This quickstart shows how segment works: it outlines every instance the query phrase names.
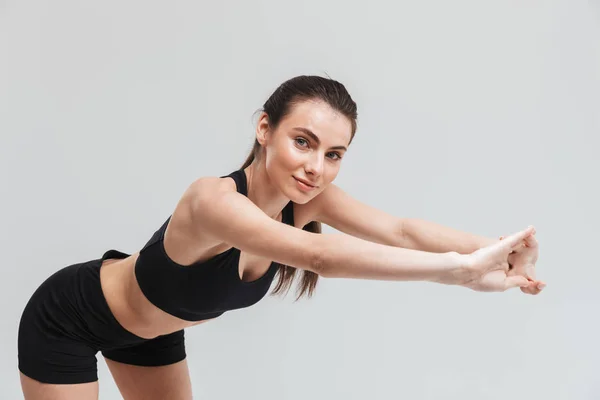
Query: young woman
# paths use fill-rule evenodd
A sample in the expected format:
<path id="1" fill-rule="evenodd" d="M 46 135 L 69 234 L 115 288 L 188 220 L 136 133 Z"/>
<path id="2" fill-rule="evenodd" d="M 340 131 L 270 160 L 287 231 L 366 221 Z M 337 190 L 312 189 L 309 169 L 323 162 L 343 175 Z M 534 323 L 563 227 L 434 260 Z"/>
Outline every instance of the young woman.
<path id="1" fill-rule="evenodd" d="M 500 240 L 483 238 L 420 220 L 400 219 L 356 201 L 332 183 L 356 131 L 357 106 L 341 83 L 320 77 L 300 76 L 281 84 L 266 102 L 256 126 L 256 139 L 252 153 L 241 169 L 223 177 L 203 177 L 190 184 L 170 217 L 139 252 L 129 255 L 110 249 L 101 258 L 65 267 L 51 276 L 36 290 L 22 314 L 19 331 L 19 369 L 25 399 L 96 399 L 98 394 L 96 352 L 101 351 L 124 399 L 191 399 L 192 395 L 184 345 L 184 328 L 208 321 L 230 310 L 251 306 L 265 296 L 277 274 L 274 293 L 287 292 L 298 270 L 302 273 L 298 296 L 313 294 L 318 276 L 361 279 L 430 281 L 450 285 L 459 285 L 478 291 L 504 291 L 515 286 L 530 294 L 538 294 L 545 284 L 535 279 L 534 270 L 538 249 L 533 226 Z M 320 222 L 336 228 L 345 234 L 320 234 Z"/>

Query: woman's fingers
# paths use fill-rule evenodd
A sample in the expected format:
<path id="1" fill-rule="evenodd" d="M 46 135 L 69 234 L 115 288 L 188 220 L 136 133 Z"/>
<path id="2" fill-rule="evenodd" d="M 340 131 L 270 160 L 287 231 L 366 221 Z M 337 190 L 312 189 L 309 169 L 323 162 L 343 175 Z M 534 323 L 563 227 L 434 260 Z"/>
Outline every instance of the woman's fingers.
<path id="1" fill-rule="evenodd" d="M 528 287 L 529 282 L 525 277 L 519 276 L 510 276 L 506 278 L 504 282 L 505 286 L 505 290 L 512 289 L 510 288 L 520 287 L 522 291 L 523 290 Z"/>
<path id="2" fill-rule="evenodd" d="M 517 249 L 522 245 L 522 241 L 526 238 L 530 236 L 535 229 L 533 226 L 529 226 L 529 227 L 521 231 L 515 233 L 509 236 L 505 237 L 499 242 L 499 246 L 505 250 L 509 252 L 513 250 Z"/>
<path id="3" fill-rule="evenodd" d="M 527 294 L 536 295 L 540 293 L 546 286 L 544 282 L 536 280 L 535 273 L 535 261 L 537 258 L 537 252 L 538 242 L 535 236 L 536 230 L 532 225 L 527 228 L 506 237 L 500 237 L 500 242 L 495 249 L 510 253 L 507 262 L 514 262 L 517 267 L 507 271 L 507 277 L 505 283 L 507 289 L 513 287 L 519 287 L 522 292 Z"/>
<path id="4" fill-rule="evenodd" d="M 525 270 L 524 273 L 526 277 L 533 281 L 536 281 L 535 266 L 536 265 L 530 264 L 529 264 L 525 266 Z"/>
<path id="5" fill-rule="evenodd" d="M 520 288 L 523 293 L 535 295 L 539 294 L 545 287 L 546 285 L 544 282 L 540 281 L 529 281 L 529 284 L 526 286 Z"/>
<path id="6" fill-rule="evenodd" d="M 525 245 L 530 248 L 534 248 L 538 246 L 538 242 L 535 236 L 535 233 L 533 233 L 525 238 L 524 241 L 525 241 Z"/>

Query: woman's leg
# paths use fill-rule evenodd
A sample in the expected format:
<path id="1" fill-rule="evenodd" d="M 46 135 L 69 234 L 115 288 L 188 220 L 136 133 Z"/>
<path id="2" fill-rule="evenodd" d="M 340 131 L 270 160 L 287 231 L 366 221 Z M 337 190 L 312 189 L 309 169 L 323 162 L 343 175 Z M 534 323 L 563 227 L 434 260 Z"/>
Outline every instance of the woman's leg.
<path id="1" fill-rule="evenodd" d="M 186 357 L 184 329 L 176 332 L 145 341 L 133 346 L 101 351 L 120 391 L 125 400 L 151 400 L 155 399 L 186 400 L 192 399 L 191 385 Z"/>
<path id="2" fill-rule="evenodd" d="M 187 362 L 185 359 L 173 364 L 161 366 L 141 366 L 126 364 L 108 359 L 105 359 L 111 373 L 124 399 L 125 400 L 161 400 L 165 399 L 174 400 L 192 400 L 192 391 L 191 384 Z"/>
<path id="3" fill-rule="evenodd" d="M 78 384 L 52 384 L 42 383 L 26 376 L 20 372 L 20 380 L 25 400 L 98 400 L 98 381 Z"/>

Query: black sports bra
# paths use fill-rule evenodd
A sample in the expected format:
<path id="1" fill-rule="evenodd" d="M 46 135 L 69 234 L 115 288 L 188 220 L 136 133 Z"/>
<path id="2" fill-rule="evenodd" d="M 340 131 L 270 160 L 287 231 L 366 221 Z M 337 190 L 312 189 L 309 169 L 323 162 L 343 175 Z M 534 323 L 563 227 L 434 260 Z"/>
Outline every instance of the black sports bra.
<path id="1" fill-rule="evenodd" d="M 280 264 L 273 262 L 265 274 L 256 280 L 246 282 L 239 278 L 239 267 L 240 249 L 232 248 L 205 261 L 186 266 L 178 264 L 169 258 L 164 247 L 164 238 L 166 229 L 171 217 L 164 223 L 141 250 L 135 266 L 135 273 L 137 281 L 143 293 L 151 303 L 169 314 L 188 321 L 198 321 L 216 317 L 227 311 L 251 306 L 263 298 L 269 289 Z M 247 180 L 244 170 L 239 170 L 227 175 L 235 181 L 239 193 L 247 196 Z M 282 222 L 294 226 L 293 203 L 289 202 L 282 212 Z"/>

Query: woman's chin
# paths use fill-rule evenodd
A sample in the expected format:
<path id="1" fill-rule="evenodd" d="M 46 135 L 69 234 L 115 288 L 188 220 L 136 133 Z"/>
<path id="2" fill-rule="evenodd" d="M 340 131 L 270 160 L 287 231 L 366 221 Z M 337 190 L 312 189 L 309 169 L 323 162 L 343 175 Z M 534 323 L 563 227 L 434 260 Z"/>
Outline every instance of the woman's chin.
<path id="1" fill-rule="evenodd" d="M 312 200 L 320 191 L 321 190 L 316 190 L 312 192 L 308 193 L 295 189 L 296 190 L 292 189 L 288 195 L 287 197 L 294 203 L 299 204 L 305 204 Z"/>

